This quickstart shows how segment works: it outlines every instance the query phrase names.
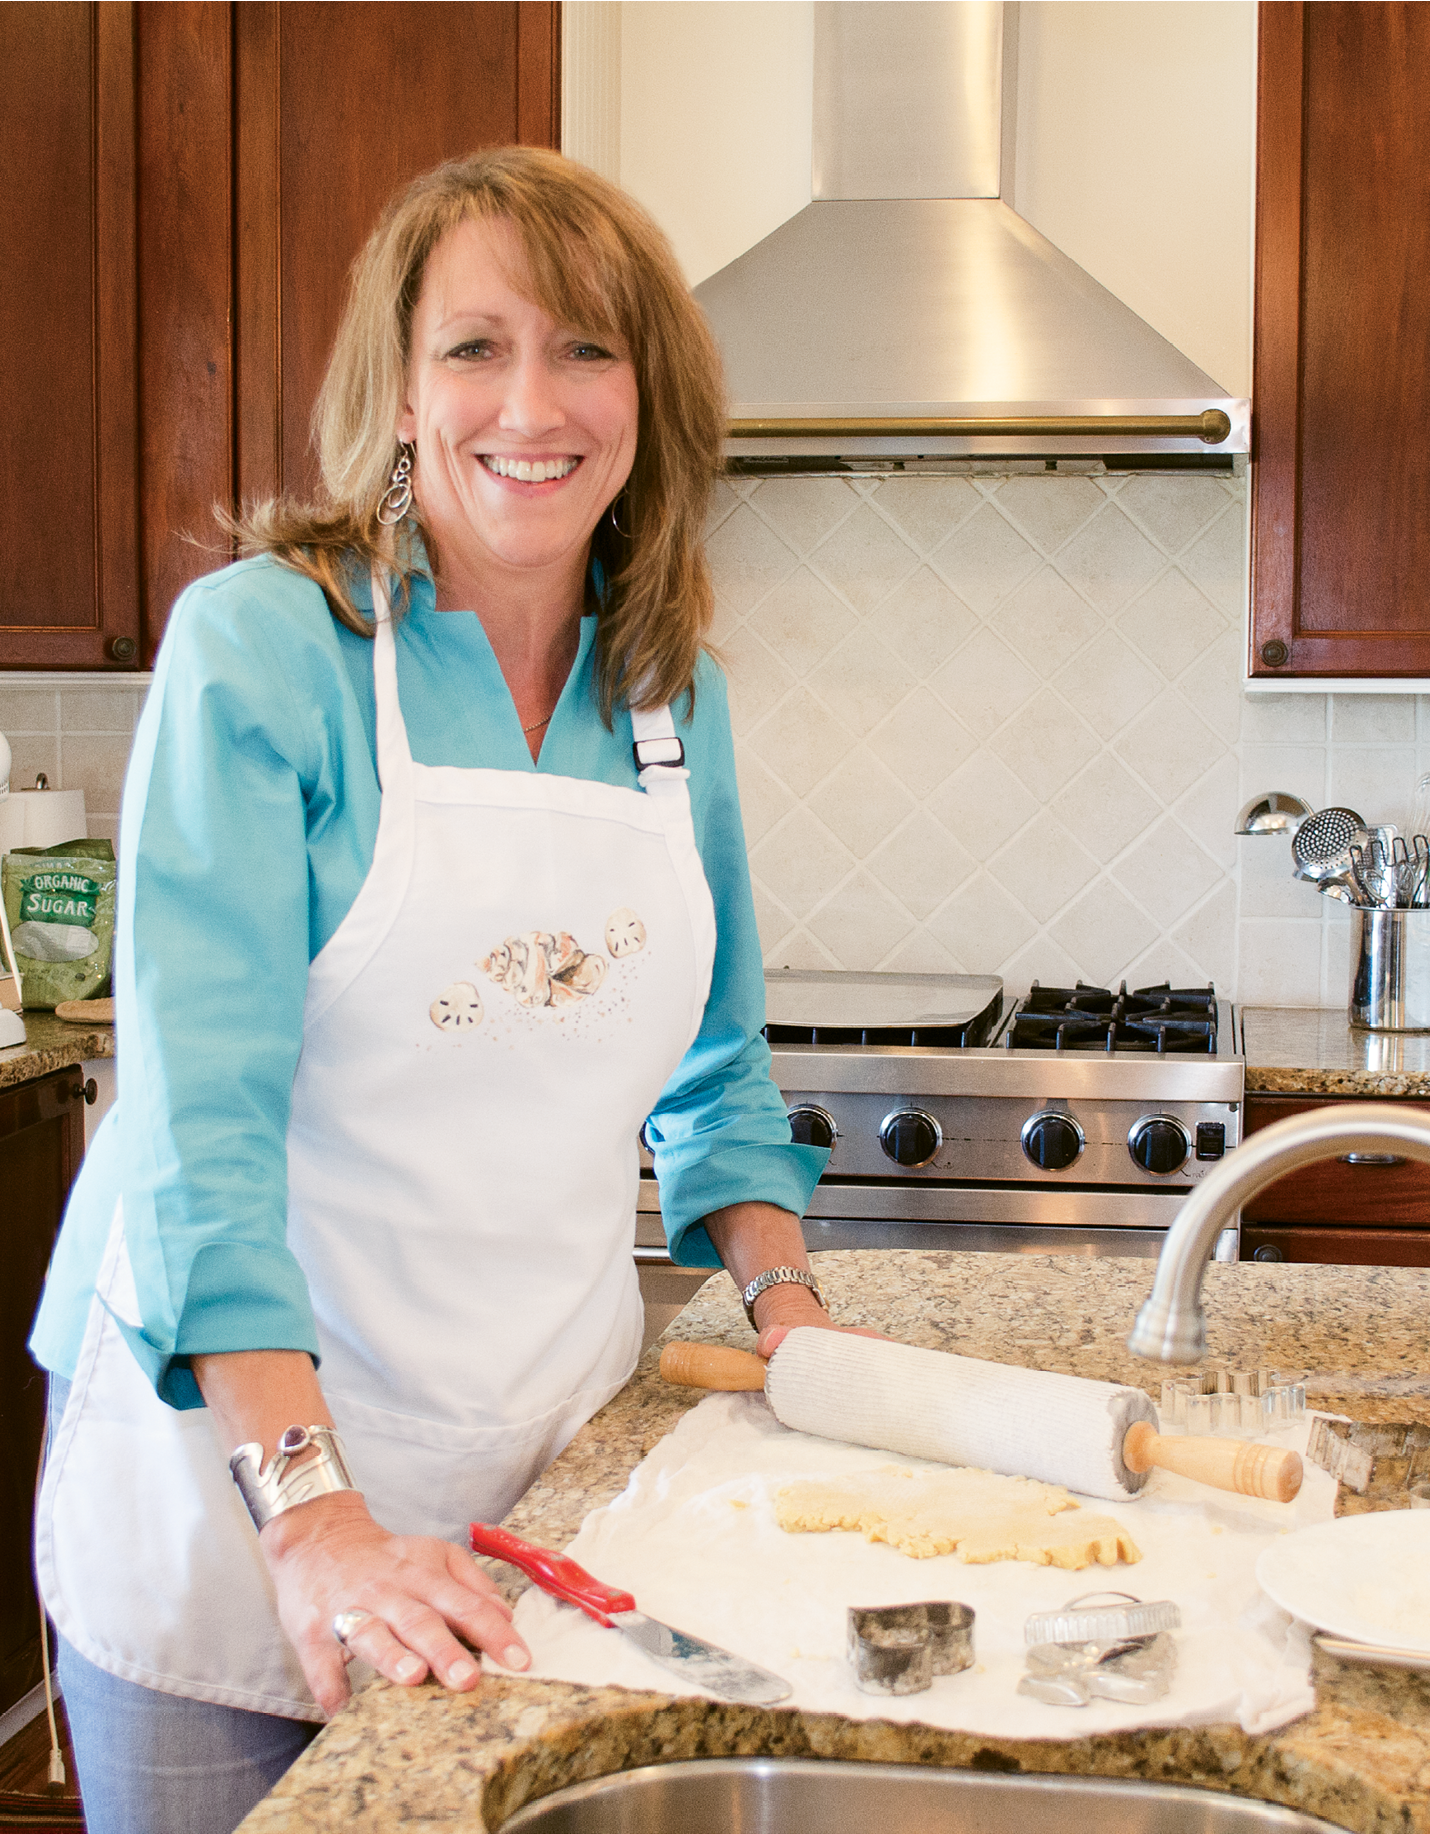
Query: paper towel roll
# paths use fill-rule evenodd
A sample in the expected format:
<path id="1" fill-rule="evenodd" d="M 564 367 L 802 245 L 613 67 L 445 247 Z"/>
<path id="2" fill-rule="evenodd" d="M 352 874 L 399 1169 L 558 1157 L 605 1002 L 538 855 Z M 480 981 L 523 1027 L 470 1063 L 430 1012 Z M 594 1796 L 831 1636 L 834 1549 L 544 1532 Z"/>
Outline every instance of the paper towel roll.
<path id="1" fill-rule="evenodd" d="M 46 847 L 88 835 L 84 791 L 45 790 L 11 791 L 8 798 L 0 801 L 0 854 L 21 847 Z"/>

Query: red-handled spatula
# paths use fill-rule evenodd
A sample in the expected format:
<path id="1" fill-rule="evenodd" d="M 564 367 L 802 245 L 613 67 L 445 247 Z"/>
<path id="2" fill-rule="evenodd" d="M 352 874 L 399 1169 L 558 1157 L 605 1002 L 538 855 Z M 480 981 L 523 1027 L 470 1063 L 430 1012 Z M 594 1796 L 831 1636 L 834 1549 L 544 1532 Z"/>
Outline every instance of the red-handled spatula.
<path id="1" fill-rule="evenodd" d="M 569 1557 L 525 1541 L 497 1527 L 473 1522 L 469 1532 L 472 1552 L 501 1558 L 520 1569 L 548 1594 L 578 1607 L 600 1624 L 623 1632 L 646 1654 L 681 1678 L 688 1686 L 734 1702 L 770 1707 L 791 1696 L 791 1686 L 782 1678 L 712 1644 L 664 1624 L 637 1610 L 633 1596 L 596 1579 Z"/>

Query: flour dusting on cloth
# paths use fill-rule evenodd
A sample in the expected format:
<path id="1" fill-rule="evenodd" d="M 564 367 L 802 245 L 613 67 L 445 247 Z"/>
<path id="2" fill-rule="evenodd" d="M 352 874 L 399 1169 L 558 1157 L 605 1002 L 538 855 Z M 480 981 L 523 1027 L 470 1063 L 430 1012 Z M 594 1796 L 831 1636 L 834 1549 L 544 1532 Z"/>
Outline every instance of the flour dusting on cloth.
<path id="1" fill-rule="evenodd" d="M 1253 1573 L 1259 1551 L 1280 1534 L 1333 1516 L 1334 1479 L 1308 1465 L 1301 1496 L 1290 1506 L 1218 1492 L 1160 1471 L 1116 1513 L 1143 1556 L 1137 1565 L 1077 1573 L 1013 1560 L 971 1565 L 948 1553 L 912 1559 L 891 1545 L 850 1533 L 790 1534 L 778 1525 L 776 1495 L 798 1483 L 859 1484 L 889 1465 L 889 1454 L 790 1431 L 777 1422 L 761 1394 L 707 1396 L 638 1466 L 620 1497 L 589 1515 L 567 1552 L 601 1580 L 631 1590 L 641 1611 L 754 1661 L 790 1681 L 794 1709 L 938 1726 L 988 1736 L 1071 1739 L 1145 1725 L 1237 1723 L 1251 1735 L 1274 1730 L 1312 1708 L 1309 1636 L 1262 1595 Z M 1169 1694 L 1147 1706 L 1096 1700 L 1083 1709 L 1058 1708 L 1017 1694 L 1028 1613 L 1062 1609 L 1073 1596 L 1110 1585 L 1148 1599 L 1173 1599 L 1182 1613 L 1176 1674 Z M 961 1600 L 974 1608 L 974 1667 L 910 1696 L 869 1696 L 856 1690 L 846 1655 L 847 1607 L 911 1603 L 936 1598 Z M 514 1622 L 533 1652 L 532 1677 L 680 1693 L 682 1685 L 624 1637 L 532 1588 L 519 1599 Z M 950 1467 L 901 1459 L 915 1480 L 948 1476 Z M 1075 1520 L 1080 1509 L 1053 1511 L 1050 1522 Z"/>

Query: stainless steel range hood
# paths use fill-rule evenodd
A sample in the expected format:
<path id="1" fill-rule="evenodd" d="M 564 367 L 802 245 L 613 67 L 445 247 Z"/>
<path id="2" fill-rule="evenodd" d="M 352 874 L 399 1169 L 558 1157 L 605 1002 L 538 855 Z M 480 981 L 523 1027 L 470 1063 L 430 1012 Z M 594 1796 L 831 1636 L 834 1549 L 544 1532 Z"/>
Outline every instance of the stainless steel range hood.
<path id="1" fill-rule="evenodd" d="M 1233 397 L 1005 204 L 998 193 L 1011 167 L 1017 9 L 985 0 L 824 0 L 815 7 L 814 202 L 695 290 L 724 352 L 732 404 L 728 456 L 738 461 L 1166 454 L 1230 455 L 1249 450 L 1249 402 Z"/>

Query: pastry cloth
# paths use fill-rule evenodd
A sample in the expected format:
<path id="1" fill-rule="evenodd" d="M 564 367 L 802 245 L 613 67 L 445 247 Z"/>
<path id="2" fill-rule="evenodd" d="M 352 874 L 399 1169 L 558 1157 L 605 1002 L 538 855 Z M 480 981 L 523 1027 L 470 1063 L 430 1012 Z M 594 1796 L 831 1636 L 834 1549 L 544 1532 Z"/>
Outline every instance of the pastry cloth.
<path id="1" fill-rule="evenodd" d="M 1157 1470 L 1138 1498 L 1117 1504 L 1082 1497 L 1084 1508 L 1123 1520 L 1143 1554 L 1141 1562 L 1070 1571 L 1018 1562 L 969 1566 L 951 1555 L 916 1560 L 855 1533 L 787 1534 L 774 1521 L 773 1494 L 792 1479 L 864 1473 L 882 1467 L 938 1471 L 948 1468 L 790 1431 L 775 1419 L 762 1394 L 719 1394 L 705 1398 L 635 1469 L 623 1494 L 588 1516 L 566 1551 L 601 1580 L 630 1590 L 640 1611 L 747 1657 L 792 1683 L 788 1707 L 1005 1737 L 1072 1738 L 1145 1726 L 1236 1722 L 1249 1734 L 1269 1733 L 1312 1708 L 1310 1633 L 1262 1594 L 1253 1572 L 1258 1555 L 1275 1537 L 1333 1517 L 1335 1481 L 1308 1463 L 1300 1497 L 1286 1505 L 1232 1495 Z M 1143 1707 L 1096 1700 L 1082 1708 L 1055 1707 L 1017 1694 L 1027 1616 L 1107 1588 L 1179 1603 L 1178 1664 L 1169 1694 Z M 912 1696 L 869 1695 L 855 1688 L 846 1654 L 846 1609 L 932 1599 L 957 1599 L 975 1608 L 975 1666 Z M 514 1622 L 533 1652 L 532 1677 L 678 1693 L 692 1692 L 622 1635 L 532 1587 L 518 1601 Z M 1304 1426 L 1274 1441 L 1300 1446 Z"/>

